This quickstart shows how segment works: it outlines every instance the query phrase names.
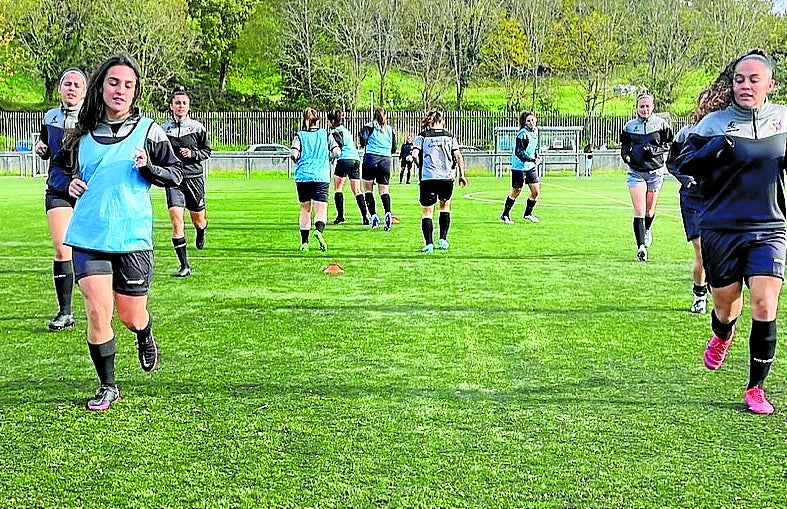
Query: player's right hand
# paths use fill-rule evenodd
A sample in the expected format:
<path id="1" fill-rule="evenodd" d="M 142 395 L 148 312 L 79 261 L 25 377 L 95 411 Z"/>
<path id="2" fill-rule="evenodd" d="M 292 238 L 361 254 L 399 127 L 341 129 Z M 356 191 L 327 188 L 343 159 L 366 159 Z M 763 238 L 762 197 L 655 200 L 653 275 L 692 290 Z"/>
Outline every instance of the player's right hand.
<path id="1" fill-rule="evenodd" d="M 48 150 L 48 146 L 45 144 L 40 140 L 36 143 L 34 149 L 37 155 L 42 156 L 46 154 Z"/>
<path id="2" fill-rule="evenodd" d="M 79 178 L 75 178 L 70 182 L 68 190 L 69 194 L 70 195 L 75 198 L 79 198 L 88 188 L 87 184 Z"/>

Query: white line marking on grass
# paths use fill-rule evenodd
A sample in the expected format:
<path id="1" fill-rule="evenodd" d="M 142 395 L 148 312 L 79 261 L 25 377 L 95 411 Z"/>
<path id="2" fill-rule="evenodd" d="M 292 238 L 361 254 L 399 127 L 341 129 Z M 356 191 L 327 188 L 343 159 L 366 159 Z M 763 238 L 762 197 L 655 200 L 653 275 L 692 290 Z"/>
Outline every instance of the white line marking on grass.
<path id="1" fill-rule="evenodd" d="M 549 183 L 548 186 L 555 187 L 563 190 L 572 191 L 594 197 L 611 202 L 618 205 L 581 205 L 562 202 L 560 203 L 550 203 L 547 199 L 544 204 L 539 201 L 539 207 L 549 207 L 553 206 L 565 208 L 590 209 L 610 209 L 631 208 L 631 203 L 611 197 L 575 188 Z M 505 203 L 506 200 L 482 198 L 476 196 L 489 193 L 493 191 L 480 191 L 466 194 L 462 197 L 471 200 L 492 203 Z M 662 217 L 667 217 L 673 219 L 681 220 L 681 216 L 668 213 L 663 210 L 666 209 L 672 210 L 672 207 L 667 207 L 661 208 L 657 207 L 657 216 Z M 542 188 L 546 184 L 542 181 Z"/>

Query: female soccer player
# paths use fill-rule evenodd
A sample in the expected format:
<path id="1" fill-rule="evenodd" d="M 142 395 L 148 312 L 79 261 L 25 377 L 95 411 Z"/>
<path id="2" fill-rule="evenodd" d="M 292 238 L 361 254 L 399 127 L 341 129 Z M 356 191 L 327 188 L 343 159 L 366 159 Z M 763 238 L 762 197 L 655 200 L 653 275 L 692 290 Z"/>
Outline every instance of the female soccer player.
<path id="1" fill-rule="evenodd" d="M 532 213 L 540 194 L 540 179 L 536 168 L 541 164 L 541 159 L 538 155 L 538 132 L 536 127 L 537 121 L 536 113 L 532 111 L 527 111 L 520 114 L 519 119 L 519 130 L 516 136 L 516 140 L 510 161 L 511 169 L 512 189 L 505 202 L 504 208 L 500 218 L 504 224 L 514 224 L 510 217 L 510 212 L 522 190 L 526 182 L 531 192 L 523 215 L 524 219 L 533 223 L 538 223 L 539 219 Z"/>
<path id="2" fill-rule="evenodd" d="M 54 248 L 53 275 L 55 290 L 59 307 L 58 314 L 47 324 L 49 331 L 58 331 L 75 326 L 75 320 L 71 307 L 74 278 L 71 248 L 62 242 L 69 222 L 72 216 L 75 200 L 68 193 L 68 186 L 72 170 L 72 162 L 70 152 L 61 149 L 64 133 L 74 128 L 78 114 L 84 100 L 87 79 L 84 73 L 76 68 L 69 68 L 62 73 L 59 82 L 60 106 L 49 110 L 45 115 L 38 141 L 33 149 L 41 158 L 50 160 L 45 198 L 45 205 L 48 224 Z"/>
<path id="3" fill-rule="evenodd" d="M 653 243 L 651 230 L 654 219 L 659 192 L 663 184 L 664 166 L 664 156 L 673 137 L 672 129 L 665 120 L 654 114 L 654 98 L 645 92 L 636 97 L 637 116 L 626 124 L 620 136 L 622 160 L 629 166 L 627 181 L 634 212 L 633 227 L 637 249 L 637 260 L 648 261 L 647 249 Z"/>
<path id="4" fill-rule="evenodd" d="M 361 146 L 365 148 L 362 169 L 362 178 L 365 188 L 365 198 L 368 210 L 371 215 L 371 228 L 375 229 L 379 227 L 380 222 L 376 212 L 376 205 L 373 190 L 376 181 L 380 197 L 385 212 L 384 219 L 384 230 L 389 231 L 392 226 L 391 201 L 389 190 L 391 171 L 391 155 L 395 153 L 396 141 L 396 134 L 389 124 L 384 108 L 376 107 L 374 114 L 374 120 L 362 128 L 360 135 Z"/>
<path id="5" fill-rule="evenodd" d="M 423 130 L 416 138 L 413 145 L 413 159 L 417 162 L 419 169 L 419 201 L 423 209 L 421 226 L 425 244 L 422 253 L 430 254 L 434 251 L 433 238 L 433 217 L 434 207 L 439 199 L 440 204 L 438 248 L 444 250 L 450 248 L 447 238 L 451 221 L 450 206 L 454 185 L 454 181 L 457 177 L 461 187 L 466 187 L 467 180 L 464 174 L 464 163 L 458 142 L 454 136 L 443 128 L 443 112 L 432 109 L 425 117 L 422 124 Z"/>
<path id="6" fill-rule="evenodd" d="M 786 248 L 784 163 L 787 143 L 787 108 L 766 100 L 775 87 L 772 60 L 760 50 L 752 50 L 732 62 L 720 75 L 713 88 L 726 94 L 726 107 L 703 118 L 688 136 L 677 162 L 682 173 L 700 177 L 704 198 L 700 224 L 703 260 L 713 299 L 711 318 L 712 334 L 705 351 L 704 360 L 707 369 L 718 370 L 722 366 L 735 332 L 735 324 L 742 311 L 744 281 L 750 289 L 752 319 L 749 340 L 749 380 L 743 398 L 751 412 L 770 415 L 774 410 L 762 387 L 774 360 L 777 340 L 777 315 L 779 295 L 784 277 Z"/>
<path id="7" fill-rule="evenodd" d="M 105 60 L 93 74 L 87 86 L 85 101 L 73 133 L 68 137 L 66 145 L 77 152 L 76 176 L 69 184 L 69 194 L 78 199 L 64 241 L 72 247 L 76 280 L 84 297 L 88 324 L 88 347 L 100 384 L 95 396 L 87 401 L 87 409 L 97 411 L 106 410 L 121 397 L 115 378 L 116 339 L 111 325 L 114 305 L 121 322 L 136 335 L 139 362 L 143 371 L 150 372 L 158 366 L 159 350 L 152 333 L 152 321 L 147 309 L 147 296 L 153 272 L 152 213 L 149 189 L 151 185 L 176 186 L 182 182 L 182 169 L 163 130 L 152 119 L 141 116 L 135 105 L 141 90 L 139 66 L 131 56 L 121 53 Z"/>
<path id="8" fill-rule="evenodd" d="M 327 251 L 327 244 L 323 235 L 327 219 L 327 210 L 330 180 L 330 160 L 338 156 L 340 149 L 333 136 L 329 136 L 326 130 L 319 127 L 320 117 L 314 108 L 305 108 L 301 128 L 296 134 L 291 145 L 291 157 L 295 164 L 294 178 L 300 206 L 299 224 L 301 236 L 300 251 L 308 251 L 312 220 L 312 207 L 314 211 L 315 238 L 321 251 Z"/>
<path id="9" fill-rule="evenodd" d="M 328 113 L 328 119 L 330 123 L 331 133 L 341 151 L 336 162 L 333 181 L 334 185 L 334 199 L 338 217 L 332 223 L 339 224 L 346 222 L 344 211 L 344 201 L 343 186 L 346 179 L 350 178 L 350 187 L 361 214 L 362 224 L 368 225 L 369 221 L 365 199 L 361 191 L 360 170 L 360 156 L 351 133 L 344 127 L 345 111 L 337 109 Z"/>
<path id="10" fill-rule="evenodd" d="M 699 121 L 710 111 L 718 110 L 718 96 L 709 88 L 700 94 L 697 101 L 697 107 L 690 117 L 690 123 L 684 127 L 677 133 L 671 146 L 666 165 L 667 169 L 680 183 L 680 205 L 685 234 L 688 241 L 692 244 L 694 251 L 694 258 L 692 270 L 694 283 L 693 288 L 693 303 L 689 309 L 691 313 L 702 314 L 707 312 L 707 287 L 702 257 L 700 233 L 700 215 L 702 207 L 702 193 L 699 185 L 694 177 L 681 173 L 676 161 L 683 148 L 686 138 L 691 132 Z"/>
<path id="11" fill-rule="evenodd" d="M 192 223 L 196 230 L 195 248 L 199 250 L 204 248 L 207 224 L 206 213 L 204 169 L 204 161 L 210 157 L 211 149 L 207 132 L 203 124 L 189 117 L 190 99 L 184 88 L 179 86 L 174 89 L 171 95 L 170 108 L 173 118 L 162 125 L 176 156 L 183 164 L 183 181 L 177 187 L 167 187 L 166 194 L 169 213 L 173 228 L 172 243 L 181 267 L 171 275 L 175 277 L 188 277 L 191 273 L 187 252 L 187 245 L 184 228 L 184 208 L 189 210 Z"/>

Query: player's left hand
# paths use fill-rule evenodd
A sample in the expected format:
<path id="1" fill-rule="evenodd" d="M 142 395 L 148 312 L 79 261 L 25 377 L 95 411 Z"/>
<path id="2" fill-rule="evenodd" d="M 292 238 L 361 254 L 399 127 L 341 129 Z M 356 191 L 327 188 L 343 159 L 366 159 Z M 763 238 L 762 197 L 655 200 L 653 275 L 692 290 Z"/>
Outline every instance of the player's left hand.
<path id="1" fill-rule="evenodd" d="M 134 168 L 141 168 L 147 166 L 148 161 L 148 157 L 146 151 L 141 147 L 136 147 L 136 153 L 134 159 Z"/>
<path id="2" fill-rule="evenodd" d="M 460 187 L 464 188 L 467 187 L 468 183 L 467 178 L 463 176 L 460 176 L 458 180 L 460 185 Z"/>
<path id="3" fill-rule="evenodd" d="M 183 147 L 180 148 L 180 153 L 182 157 L 186 158 L 190 158 L 192 157 L 192 153 L 191 149 Z"/>

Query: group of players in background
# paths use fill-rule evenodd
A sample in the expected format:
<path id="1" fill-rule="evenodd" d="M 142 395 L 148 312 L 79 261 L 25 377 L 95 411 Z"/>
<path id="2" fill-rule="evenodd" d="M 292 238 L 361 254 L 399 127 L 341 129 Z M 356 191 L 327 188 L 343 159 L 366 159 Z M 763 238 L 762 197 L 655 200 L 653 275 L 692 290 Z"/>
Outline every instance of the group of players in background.
<path id="1" fill-rule="evenodd" d="M 86 404 L 89 410 L 106 410 L 121 397 L 114 375 L 115 337 L 110 324 L 115 307 L 123 324 L 136 334 L 139 362 L 145 372 L 158 366 L 158 351 L 146 302 L 153 269 L 150 185 L 165 187 L 172 228 L 172 243 L 181 267 L 172 276 L 190 276 L 183 212 L 188 209 L 196 231 L 195 248 L 204 248 L 207 225 L 203 163 L 212 152 L 205 127 L 189 117 L 189 96 L 183 88 L 176 88 L 170 96 L 171 119 L 161 126 L 140 114 L 136 104 L 141 88 L 139 67 L 131 56 L 120 53 L 104 62 L 89 80 L 78 68 L 67 69 L 60 78 L 61 106 L 47 112 L 35 152 L 51 160 L 46 195 L 46 211 L 55 251 L 53 273 L 60 312 L 47 324 L 51 331 L 63 330 L 76 324 L 71 308 L 72 285 L 77 281 L 85 298 L 88 327 L 88 349 L 99 379 L 99 388 Z M 762 386 L 775 356 L 777 304 L 784 275 L 785 245 L 784 174 L 787 131 L 787 108 L 771 104 L 766 98 L 774 86 L 773 62 L 758 49 L 733 60 L 700 98 L 691 123 L 674 137 L 668 123 L 654 113 L 654 97 L 642 93 L 637 99 L 637 117 L 626 124 L 621 136 L 621 156 L 629 167 L 627 180 L 634 210 L 633 228 L 638 260 L 647 261 L 658 194 L 663 183 L 664 165 L 681 183 L 681 206 L 686 236 L 695 248 L 693 313 L 705 313 L 709 284 L 714 302 L 711 318 L 712 335 L 705 350 L 705 366 L 717 371 L 725 360 L 742 307 L 743 282 L 751 289 L 750 374 L 744 401 L 754 413 L 773 413 Z M 392 154 L 397 152 L 396 135 L 381 106 L 359 134 L 361 152 L 344 123 L 345 113 L 339 109 L 328 113 L 329 129 L 321 128 L 319 112 L 307 107 L 290 149 L 299 204 L 300 251 L 308 251 L 311 236 L 323 252 L 329 248 L 325 236 L 331 179 L 333 183 L 337 225 L 346 222 L 343 186 L 348 178 L 363 225 L 390 231 L 394 224 L 390 191 Z M 409 135 L 399 151 L 401 181 L 414 167 L 418 174 L 424 254 L 434 252 L 434 210 L 439 201 L 437 249 L 449 249 L 450 208 L 455 182 L 466 187 L 465 164 L 456 138 L 445 129 L 442 111 L 432 109 L 424 116 L 418 136 Z M 511 158 L 511 188 L 499 220 L 511 225 L 510 213 L 525 183 L 531 189 L 523 214 L 525 221 L 540 222 L 533 212 L 540 194 L 537 117 L 534 112 L 522 112 Z M 375 185 L 382 205 L 382 218 L 378 214 Z"/>

